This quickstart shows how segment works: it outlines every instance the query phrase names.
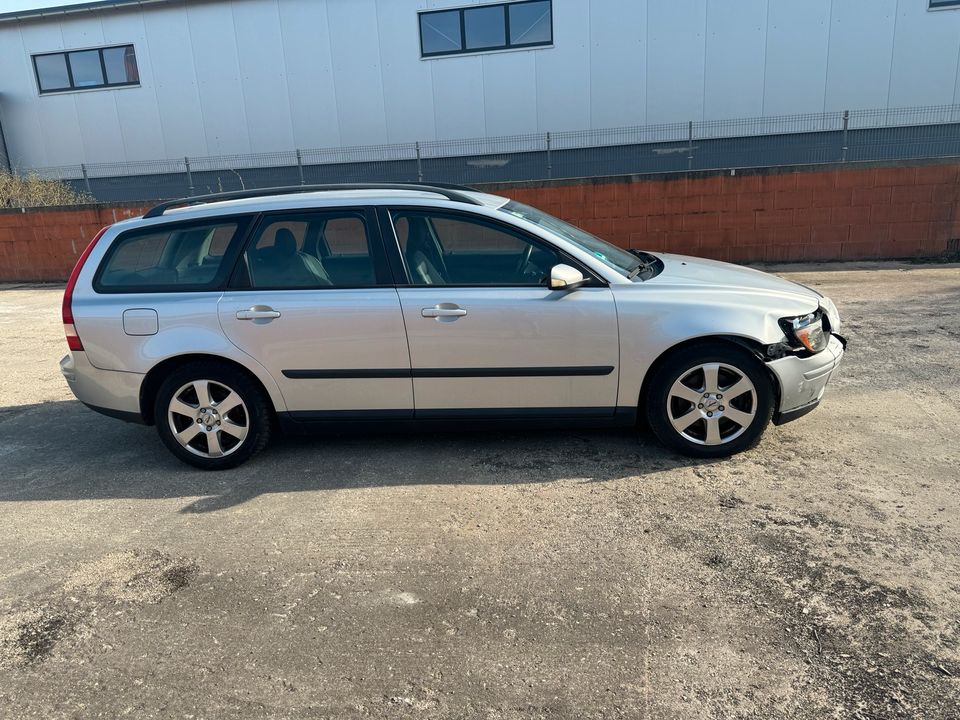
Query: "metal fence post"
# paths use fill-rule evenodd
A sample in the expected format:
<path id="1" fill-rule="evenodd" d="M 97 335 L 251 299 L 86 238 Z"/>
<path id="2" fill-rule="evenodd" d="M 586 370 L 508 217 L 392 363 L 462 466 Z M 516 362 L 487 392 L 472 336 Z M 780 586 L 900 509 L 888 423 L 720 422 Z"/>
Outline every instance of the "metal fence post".
<path id="1" fill-rule="evenodd" d="M 190 164 L 189 158 L 185 156 L 184 159 L 188 184 L 188 196 L 192 196 L 194 193 L 194 187 Z"/>
<path id="2" fill-rule="evenodd" d="M 688 121 L 688 170 L 692 170 L 693 162 L 693 121 Z"/>
<path id="3" fill-rule="evenodd" d="M 551 136 L 550 132 L 546 132 L 546 142 L 547 164 L 547 178 L 552 180 L 552 164 L 551 141 Z"/>
<path id="4" fill-rule="evenodd" d="M 93 195 L 87 170 L 85 164 L 81 164 L 81 169 L 87 193 L 90 195 Z"/>
<path id="5" fill-rule="evenodd" d="M 841 162 L 847 162 L 848 142 L 849 112 L 849 110 L 845 110 L 843 114 L 843 136 L 842 147 Z"/>
<path id="6" fill-rule="evenodd" d="M 302 156 L 300 148 L 296 149 L 296 154 L 297 164 L 299 176 L 299 182 L 301 186 L 305 185 L 304 173 L 302 161 Z"/>
<path id="7" fill-rule="evenodd" d="M 423 178 L 422 163 L 420 145 L 419 141 L 415 141 L 415 146 L 416 158 L 417 164 L 417 168 L 418 182 L 423 182 Z"/>

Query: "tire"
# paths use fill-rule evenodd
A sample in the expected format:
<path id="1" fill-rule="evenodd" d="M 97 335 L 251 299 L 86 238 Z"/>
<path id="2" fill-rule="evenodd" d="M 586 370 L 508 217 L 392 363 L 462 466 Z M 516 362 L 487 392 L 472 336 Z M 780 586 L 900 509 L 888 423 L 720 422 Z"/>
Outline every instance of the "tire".
<path id="1" fill-rule="evenodd" d="M 217 361 L 198 361 L 177 369 L 162 383 L 157 393 L 155 405 L 155 421 L 161 440 L 174 455 L 184 462 L 205 470 L 222 470 L 239 466 L 261 451 L 269 440 L 271 428 L 271 412 L 269 402 L 259 385 L 243 371 Z"/>
<path id="2" fill-rule="evenodd" d="M 754 447 L 759 441 L 773 414 L 775 395 L 771 377 L 761 361 L 745 349 L 729 343 L 709 342 L 689 346 L 670 353 L 653 370 L 642 410 L 653 433 L 667 447 L 691 457 L 706 458 L 726 457 Z"/>

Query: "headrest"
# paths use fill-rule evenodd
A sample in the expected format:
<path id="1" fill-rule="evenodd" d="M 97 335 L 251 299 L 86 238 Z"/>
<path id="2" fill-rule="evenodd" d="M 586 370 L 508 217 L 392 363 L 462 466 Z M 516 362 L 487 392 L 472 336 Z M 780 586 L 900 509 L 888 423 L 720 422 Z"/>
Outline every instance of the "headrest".
<path id="1" fill-rule="evenodd" d="M 425 218 L 416 216 L 407 218 L 408 226 L 407 246 L 408 250 L 413 249 L 422 250 L 423 245 L 429 238 L 429 232 Z"/>
<path id="2" fill-rule="evenodd" d="M 280 255 L 289 256 L 295 255 L 297 251 L 297 242 L 294 235 L 289 229 L 281 228 L 276 231 L 274 241 L 275 252 Z"/>

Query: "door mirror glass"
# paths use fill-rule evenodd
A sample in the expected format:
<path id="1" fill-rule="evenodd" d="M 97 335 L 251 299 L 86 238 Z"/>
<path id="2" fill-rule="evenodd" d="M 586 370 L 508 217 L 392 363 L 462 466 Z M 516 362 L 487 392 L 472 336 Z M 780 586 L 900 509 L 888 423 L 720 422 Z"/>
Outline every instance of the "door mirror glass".
<path id="1" fill-rule="evenodd" d="M 566 264 L 559 264 L 551 267 L 550 278 L 550 288 L 556 290 L 572 290 L 582 286 L 587 282 L 582 273 L 578 270 Z"/>

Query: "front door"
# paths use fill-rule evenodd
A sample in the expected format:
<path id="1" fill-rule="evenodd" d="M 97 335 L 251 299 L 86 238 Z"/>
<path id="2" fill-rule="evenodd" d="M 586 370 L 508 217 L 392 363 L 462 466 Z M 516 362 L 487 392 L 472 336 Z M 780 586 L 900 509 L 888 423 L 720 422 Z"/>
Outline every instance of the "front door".
<path id="1" fill-rule="evenodd" d="M 545 283 L 552 265 L 571 261 L 547 244 L 503 224 L 460 213 L 395 209 L 389 214 L 410 284 L 398 290 L 409 344 L 417 418 L 606 416 L 615 412 L 618 383 L 619 347 L 615 304 L 610 290 L 599 283 L 570 292 L 551 291 Z"/>
<path id="2" fill-rule="evenodd" d="M 389 278 L 374 214 L 363 209 L 330 211 L 288 212 L 265 215 L 248 244 L 232 288 L 225 293 L 219 303 L 220 323 L 229 340 L 267 368 L 279 385 L 288 408 L 299 420 L 350 419 L 372 417 L 412 417 L 413 399 L 408 348 L 398 295 Z"/>

